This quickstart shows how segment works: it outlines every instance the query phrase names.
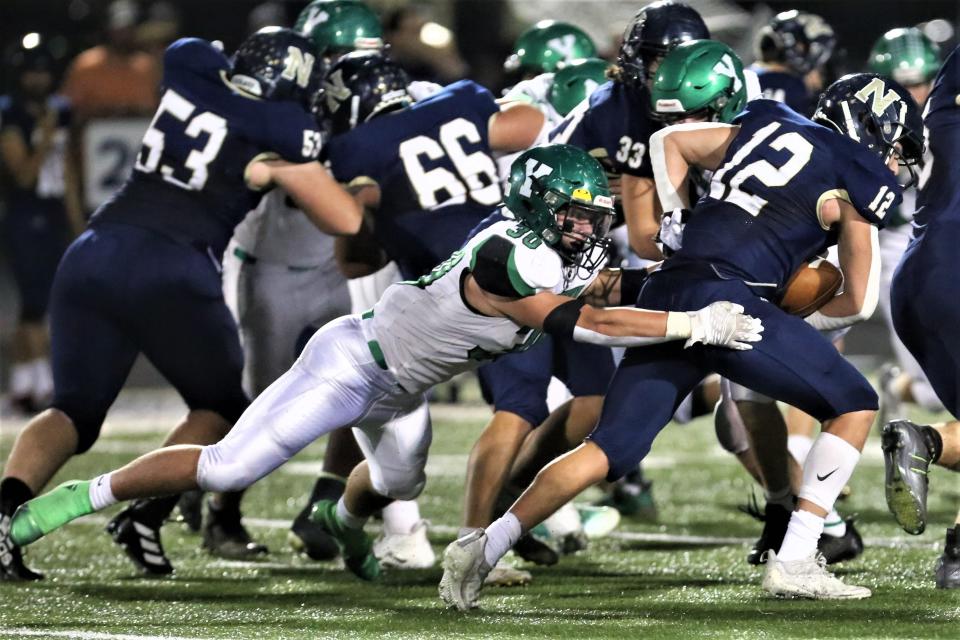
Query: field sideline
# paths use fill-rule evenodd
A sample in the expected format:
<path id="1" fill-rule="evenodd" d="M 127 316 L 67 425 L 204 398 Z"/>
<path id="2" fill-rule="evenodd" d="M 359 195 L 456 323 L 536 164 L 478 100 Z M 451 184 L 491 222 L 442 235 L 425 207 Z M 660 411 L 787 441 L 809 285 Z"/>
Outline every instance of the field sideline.
<path id="1" fill-rule="evenodd" d="M 735 509 L 751 492 L 751 484 L 733 460 L 717 447 L 709 419 L 685 426 L 671 425 L 655 444 L 648 466 L 660 512 L 658 525 L 624 521 L 615 535 L 552 568 L 533 568 L 534 583 L 527 588 L 487 590 L 480 610 L 466 616 L 442 609 L 436 591 L 440 569 L 390 573 L 378 584 L 363 584 L 332 563 L 314 563 L 293 553 L 286 544 L 286 524 L 306 500 L 323 446 L 316 443 L 250 491 L 245 502 L 248 526 L 272 550 L 266 561 L 242 563 L 210 558 L 199 549 L 199 538 L 176 523 L 165 527 L 165 546 L 177 569 L 176 578 L 161 580 L 142 580 L 101 529 L 112 511 L 78 521 L 28 549 L 28 562 L 48 575 L 45 582 L 27 585 L 0 583 L 0 638 L 166 639 L 269 638 L 560 637 L 601 638 L 640 634 L 653 638 L 956 638 L 960 627 L 960 593 L 933 589 L 932 568 L 960 500 L 957 477 L 938 468 L 931 472 L 931 522 L 925 535 L 913 537 L 902 532 L 887 513 L 883 496 L 883 470 L 877 438 L 871 439 L 852 485 L 853 495 L 840 506 L 843 514 L 858 514 L 858 525 L 870 547 L 864 557 L 840 568 L 847 580 L 872 587 L 872 599 L 845 603 L 782 602 L 764 597 L 759 588 L 761 572 L 745 563 L 744 557 L 761 526 Z M 435 436 L 422 510 L 433 525 L 430 538 L 439 554 L 453 536 L 459 519 L 466 454 L 487 416 L 484 406 L 439 406 L 434 410 Z M 125 394 L 103 438 L 90 453 L 71 462 L 57 480 L 90 477 L 155 446 L 180 409 L 168 394 Z M 0 450 L 5 459 L 19 422 L 4 417 Z"/>

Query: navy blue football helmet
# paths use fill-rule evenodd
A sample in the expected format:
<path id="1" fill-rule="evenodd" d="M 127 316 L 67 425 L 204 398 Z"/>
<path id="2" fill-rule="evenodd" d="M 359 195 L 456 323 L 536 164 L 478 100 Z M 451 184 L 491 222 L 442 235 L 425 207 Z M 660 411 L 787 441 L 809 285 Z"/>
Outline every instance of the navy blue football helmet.
<path id="1" fill-rule="evenodd" d="M 410 105 L 413 101 L 407 90 L 410 80 L 405 71 L 396 63 L 378 51 L 356 51 L 344 55 L 332 65 L 323 82 L 322 112 L 333 134 L 343 133 L 378 115 Z"/>
<path id="2" fill-rule="evenodd" d="M 803 75 L 826 64 L 832 55 L 836 44 L 836 37 L 832 28 L 818 15 L 793 10 L 777 14 L 771 21 L 760 30 L 757 42 L 757 57 L 765 62 L 780 62 L 797 74 Z"/>
<path id="3" fill-rule="evenodd" d="M 231 82 L 243 91 L 267 100 L 291 100 L 299 103 L 312 112 L 324 73 L 323 62 L 309 39 L 289 29 L 277 27 L 264 27 L 249 37 L 239 46 L 232 59 Z"/>
<path id="4" fill-rule="evenodd" d="M 885 164 L 893 157 L 910 172 L 911 180 L 906 186 L 912 185 L 916 180 L 915 168 L 921 163 L 924 146 L 922 117 L 919 108 L 906 89 L 890 78 L 870 73 L 858 73 L 844 76 L 829 86 L 821 97 L 812 119 L 858 142 L 876 154 Z"/>
<path id="5" fill-rule="evenodd" d="M 651 71 L 651 63 L 682 42 L 690 40 L 709 39 L 710 35 L 708 28 L 698 12 L 682 2 L 671 0 L 660 0 L 644 7 L 637 13 L 625 29 L 617 61 L 621 71 L 620 78 L 627 83 L 643 85 Z"/>

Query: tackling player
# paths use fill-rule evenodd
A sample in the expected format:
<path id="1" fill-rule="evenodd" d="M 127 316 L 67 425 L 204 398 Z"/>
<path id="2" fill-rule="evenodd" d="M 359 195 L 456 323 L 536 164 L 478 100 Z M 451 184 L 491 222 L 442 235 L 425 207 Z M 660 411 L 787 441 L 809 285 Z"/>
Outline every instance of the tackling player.
<path id="1" fill-rule="evenodd" d="M 429 424 L 399 420 L 422 405 L 427 389 L 500 354 L 527 346 L 545 332 L 600 344 L 643 345 L 683 340 L 688 348 L 700 342 L 744 351 L 760 340 L 761 322 L 742 314 L 739 306 L 720 301 L 692 312 L 653 312 L 626 307 L 602 310 L 592 304 L 617 304 L 622 294 L 631 299 L 646 272 L 599 271 L 607 246 L 606 233 L 614 214 L 603 168 L 585 153 L 567 145 L 551 145 L 526 152 L 516 161 L 506 204 L 517 218 L 488 227 L 420 280 L 392 285 L 371 311 L 333 321 L 315 334 L 294 366 L 255 400 L 223 441 L 211 446 L 176 445 L 146 454 L 121 469 L 84 482 L 72 481 L 20 507 L 10 526 L 14 543 L 27 544 L 76 518 L 124 500 L 200 488 L 215 491 L 240 490 L 277 468 L 308 444 L 335 429 L 352 425 L 367 458 L 352 473 L 340 502 L 320 501 L 313 514 L 339 540 L 348 568 L 362 578 L 375 579 L 380 571 L 362 527 L 370 515 L 393 499 L 415 498 L 425 483 L 424 469 L 431 437 Z M 256 170 L 263 178 L 272 173 L 269 165 L 260 165 Z"/>

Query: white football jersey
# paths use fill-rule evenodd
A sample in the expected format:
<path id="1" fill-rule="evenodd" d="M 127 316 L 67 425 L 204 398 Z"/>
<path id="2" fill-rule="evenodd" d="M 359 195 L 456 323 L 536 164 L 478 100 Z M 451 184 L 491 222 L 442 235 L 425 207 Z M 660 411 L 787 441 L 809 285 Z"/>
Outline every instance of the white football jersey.
<path id="1" fill-rule="evenodd" d="M 544 243 L 532 232 L 511 219 L 495 223 L 472 238 L 464 247 L 419 280 L 400 283 L 390 286 L 373 309 L 372 317 L 365 313 L 365 333 L 379 344 L 388 368 L 407 393 L 419 393 L 462 372 L 473 369 L 497 355 L 527 348 L 541 335 L 539 331 L 519 326 L 507 318 L 486 316 L 468 308 L 462 294 L 462 283 L 467 272 L 475 269 L 479 249 L 494 237 L 501 248 L 505 239 L 511 245 L 503 267 L 504 285 L 520 295 L 530 295 L 545 291 L 576 298 L 594 280 L 602 265 L 592 272 L 565 265 L 558 253 Z"/>

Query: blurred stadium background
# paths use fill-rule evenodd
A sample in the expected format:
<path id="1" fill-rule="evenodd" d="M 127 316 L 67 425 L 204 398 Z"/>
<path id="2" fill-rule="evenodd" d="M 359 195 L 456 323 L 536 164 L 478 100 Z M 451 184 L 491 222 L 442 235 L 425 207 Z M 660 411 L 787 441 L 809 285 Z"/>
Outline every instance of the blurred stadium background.
<path id="1" fill-rule="evenodd" d="M 381 15 L 386 37 L 394 53 L 417 78 L 447 82 L 466 76 L 498 91 L 507 85 L 502 65 L 517 36 L 529 25 L 543 18 L 567 20 L 583 27 L 597 41 L 603 56 L 614 59 L 623 26 L 645 2 L 637 0 L 369 0 L 369 4 Z M 157 66 L 166 43 L 185 35 L 222 40 L 229 51 L 255 29 L 268 24 L 290 24 L 306 1 L 203 0 L 1 0 L 0 11 L 0 51 L 7 52 L 18 43 L 43 39 L 57 56 L 58 82 L 68 78 L 77 55 L 86 50 L 112 42 L 151 56 Z M 754 59 L 752 47 L 756 30 L 779 10 L 800 9 L 820 14 L 835 29 L 840 49 L 830 62 L 829 74 L 834 77 L 862 69 L 872 41 L 889 28 L 917 24 L 946 51 L 955 44 L 960 2 L 953 0 L 810 0 L 754 2 L 747 0 L 688 0 L 704 16 L 714 36 L 731 44 L 747 64 Z M 105 108 L 101 105 L 90 112 L 82 145 L 84 202 L 87 215 L 123 182 L 153 109 Z M 9 345 L 16 323 L 19 305 L 5 256 L 9 247 L 0 246 L 0 385 L 5 385 L 9 363 Z M 870 323 L 857 327 L 848 338 L 847 353 L 873 362 L 891 352 L 879 312 Z M 140 363 L 129 383 L 140 386 L 161 383 L 148 365 Z M 0 87 L 4 93 L 10 89 L 10 69 L 5 65 L 0 66 Z M 0 221 L 3 215 L 3 197 L 0 191 Z"/>

